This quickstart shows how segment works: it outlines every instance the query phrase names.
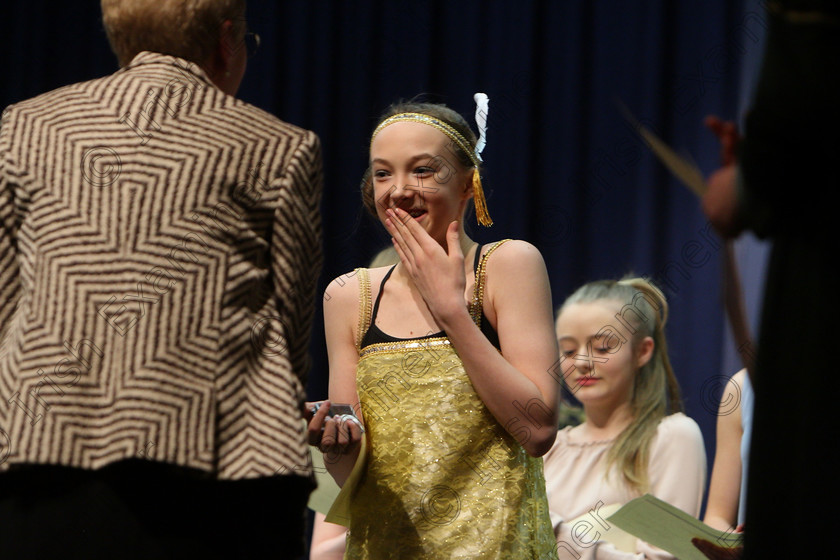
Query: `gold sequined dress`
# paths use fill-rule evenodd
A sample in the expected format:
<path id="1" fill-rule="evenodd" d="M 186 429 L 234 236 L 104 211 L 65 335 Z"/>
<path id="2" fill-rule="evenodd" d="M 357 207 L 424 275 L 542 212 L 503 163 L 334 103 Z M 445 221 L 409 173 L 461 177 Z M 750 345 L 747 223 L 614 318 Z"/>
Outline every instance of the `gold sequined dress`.
<path id="1" fill-rule="evenodd" d="M 396 339 L 381 332 L 373 323 L 378 305 L 370 312 L 370 288 L 366 269 L 360 271 L 362 310 L 361 331 L 367 331 L 361 341 L 356 382 L 366 426 L 369 448 L 367 464 L 350 503 L 351 520 L 345 559 L 555 559 L 553 532 L 548 511 L 541 458 L 532 458 L 496 420 L 478 397 L 460 360 L 444 333 L 413 339 Z M 475 298 L 470 309 L 480 327 L 485 262 L 500 242 L 492 246 L 477 265 Z M 483 330 L 492 340 L 495 333 L 486 321 Z"/>

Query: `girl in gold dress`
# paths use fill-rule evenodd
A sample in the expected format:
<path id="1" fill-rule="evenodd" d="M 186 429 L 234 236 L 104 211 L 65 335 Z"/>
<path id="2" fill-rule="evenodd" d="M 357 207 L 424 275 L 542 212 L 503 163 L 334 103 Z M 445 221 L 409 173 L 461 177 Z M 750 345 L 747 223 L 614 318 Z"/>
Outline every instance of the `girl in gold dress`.
<path id="1" fill-rule="evenodd" d="M 406 558 L 527 559 L 556 557 L 540 457 L 550 448 L 556 435 L 558 386 L 549 371 L 557 361 L 549 283 L 539 250 L 524 241 L 506 240 L 481 247 L 466 236 L 462 223 L 470 200 L 474 198 L 479 223 L 491 224 L 481 189 L 476 136 L 460 115 L 441 104 L 405 103 L 389 108 L 372 134 L 369 169 L 362 187 L 364 204 L 386 226 L 400 260 L 395 266 L 356 270 L 331 282 L 323 305 L 330 371 L 329 402 L 353 404 L 362 424 L 345 417 L 328 418 L 326 405 L 310 421 L 310 437 L 318 439 L 331 475 L 343 486 L 365 444 L 366 456 L 352 493 L 346 559 Z"/>

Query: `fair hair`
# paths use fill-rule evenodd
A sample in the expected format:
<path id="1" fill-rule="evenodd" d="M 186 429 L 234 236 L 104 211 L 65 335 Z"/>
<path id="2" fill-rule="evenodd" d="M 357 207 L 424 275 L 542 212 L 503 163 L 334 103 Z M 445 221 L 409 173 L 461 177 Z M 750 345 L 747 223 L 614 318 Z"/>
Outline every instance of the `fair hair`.
<path id="1" fill-rule="evenodd" d="M 591 282 L 577 289 L 561 306 L 558 316 L 570 305 L 579 303 L 614 302 L 620 307 L 622 319 L 634 328 L 631 342 L 634 353 L 643 339 L 650 336 L 654 343 L 652 354 L 649 360 L 637 370 L 634 379 L 630 406 L 633 420 L 616 438 L 607 454 L 607 473 L 616 464 L 629 485 L 642 493 L 649 489 L 648 466 L 651 442 L 660 422 L 665 416 L 683 410 L 679 386 L 669 360 L 664 330 L 668 315 L 668 304 L 663 292 L 644 278 L 626 278 L 618 281 L 612 280 Z"/>
<path id="2" fill-rule="evenodd" d="M 112 49 L 117 56 L 121 67 L 127 65 L 140 51 L 150 51 L 176 56 L 202 65 L 210 59 L 219 44 L 220 36 L 220 27 L 224 21 L 231 20 L 234 24 L 234 32 L 237 38 L 245 34 L 245 0 L 101 0 L 103 23 Z"/>

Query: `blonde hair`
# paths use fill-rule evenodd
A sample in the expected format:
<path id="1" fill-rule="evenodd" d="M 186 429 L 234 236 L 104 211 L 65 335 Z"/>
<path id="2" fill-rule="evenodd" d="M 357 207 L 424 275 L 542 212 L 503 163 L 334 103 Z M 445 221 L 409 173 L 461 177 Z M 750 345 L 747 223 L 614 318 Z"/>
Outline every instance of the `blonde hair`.
<path id="1" fill-rule="evenodd" d="M 176 56 L 201 65 L 209 59 L 218 45 L 220 39 L 219 28 L 224 21 L 231 20 L 234 24 L 234 31 L 237 37 L 245 35 L 245 0 L 101 0 L 104 26 L 113 51 L 117 55 L 120 66 L 126 66 L 140 51 L 151 51 Z"/>
<path id="2" fill-rule="evenodd" d="M 625 278 L 619 281 L 611 280 L 591 282 L 577 289 L 561 306 L 558 316 L 571 304 L 601 301 L 613 301 L 622 306 L 616 317 L 632 327 L 632 347 L 634 351 L 640 341 L 649 336 L 654 340 L 653 352 L 647 363 L 640 368 L 634 379 L 631 401 L 633 420 L 616 438 L 607 455 L 607 473 L 615 464 L 631 487 L 643 493 L 649 489 L 648 468 L 651 442 L 662 419 L 667 415 L 683 411 L 679 386 L 669 360 L 664 330 L 668 315 L 668 304 L 663 292 L 644 278 Z"/>

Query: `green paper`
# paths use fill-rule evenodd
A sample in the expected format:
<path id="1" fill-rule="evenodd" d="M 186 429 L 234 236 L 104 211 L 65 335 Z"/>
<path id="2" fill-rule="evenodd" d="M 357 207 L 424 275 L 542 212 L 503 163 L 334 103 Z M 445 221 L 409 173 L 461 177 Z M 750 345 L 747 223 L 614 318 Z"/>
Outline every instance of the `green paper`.
<path id="1" fill-rule="evenodd" d="M 703 196 L 707 189 L 703 174 L 691 160 L 678 154 L 650 130 L 642 125 L 619 100 L 619 106 L 627 120 L 644 140 L 654 154 L 671 172 L 677 178 L 686 186 L 699 197 Z"/>
<path id="2" fill-rule="evenodd" d="M 310 495 L 308 506 L 311 509 L 326 515 L 333 504 L 340 491 L 340 489 L 332 477 L 327 471 L 325 466 L 322 452 L 317 448 L 310 448 L 317 487 Z"/>
<path id="3" fill-rule="evenodd" d="M 630 501 L 607 519 L 625 531 L 672 554 L 681 560 L 707 560 L 706 556 L 692 544 L 691 539 L 695 537 L 709 541 L 719 546 L 730 548 L 742 545 L 742 534 L 730 532 L 723 532 L 710 527 L 687 513 L 649 494 Z"/>

